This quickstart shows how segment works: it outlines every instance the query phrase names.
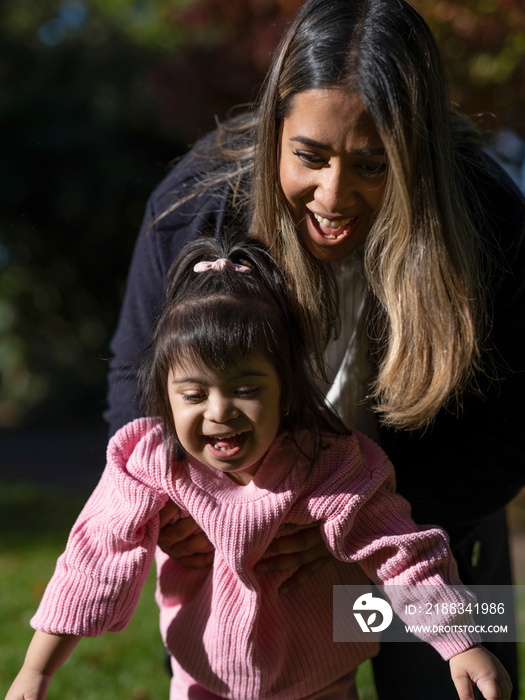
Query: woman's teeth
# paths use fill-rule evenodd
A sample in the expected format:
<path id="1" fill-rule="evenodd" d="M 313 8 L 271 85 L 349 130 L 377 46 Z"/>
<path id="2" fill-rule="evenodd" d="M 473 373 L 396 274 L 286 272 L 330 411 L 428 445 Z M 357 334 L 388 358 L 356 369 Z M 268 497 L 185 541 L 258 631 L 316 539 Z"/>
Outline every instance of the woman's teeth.
<path id="1" fill-rule="evenodd" d="M 331 220 L 321 216 L 313 213 L 315 220 L 322 226 L 329 229 L 336 230 L 344 228 L 345 230 L 341 232 L 338 236 L 331 234 L 322 234 L 327 238 L 332 239 L 336 239 L 345 234 L 346 232 L 346 228 L 352 222 L 357 218 L 353 217 L 345 219 L 335 219 Z"/>

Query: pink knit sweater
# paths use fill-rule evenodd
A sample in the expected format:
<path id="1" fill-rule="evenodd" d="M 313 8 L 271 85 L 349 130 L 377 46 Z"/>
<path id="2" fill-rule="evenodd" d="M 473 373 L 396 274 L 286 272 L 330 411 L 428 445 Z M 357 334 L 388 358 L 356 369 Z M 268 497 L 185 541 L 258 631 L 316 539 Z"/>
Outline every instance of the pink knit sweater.
<path id="1" fill-rule="evenodd" d="M 96 636 L 107 630 L 122 631 L 131 617 L 154 555 L 159 527 L 159 511 L 169 498 L 179 505 L 181 517 L 190 513 L 208 536 L 216 551 L 212 570 L 190 570 L 159 553 L 157 598 L 161 612 L 161 631 L 168 650 L 191 677 L 218 696 L 240 700 L 295 700 L 330 685 L 377 651 L 375 643 L 333 643 L 332 638 L 332 588 L 334 584 L 367 584 L 369 578 L 380 584 L 430 584 L 434 586 L 460 583 L 444 532 L 436 528 L 418 529 L 410 519 L 408 503 L 394 493 L 394 470 L 383 452 L 369 439 L 357 433 L 347 438 L 328 438 L 313 469 L 287 434 L 280 434 L 268 452 L 253 481 L 245 487 L 191 459 L 167 467 L 160 426 L 153 419 L 139 419 L 119 430 L 108 446 L 108 464 L 100 482 L 79 517 L 31 625 L 48 632 Z M 253 568 L 274 538 L 285 533 L 294 525 L 304 525 L 320 520 L 324 537 L 335 558 L 302 587 L 281 597 L 276 590 L 290 572 L 255 575 Z M 469 648 L 477 639 L 459 633 L 428 639 L 445 659 Z M 305 433 L 299 438 L 306 450 L 312 439 Z"/>

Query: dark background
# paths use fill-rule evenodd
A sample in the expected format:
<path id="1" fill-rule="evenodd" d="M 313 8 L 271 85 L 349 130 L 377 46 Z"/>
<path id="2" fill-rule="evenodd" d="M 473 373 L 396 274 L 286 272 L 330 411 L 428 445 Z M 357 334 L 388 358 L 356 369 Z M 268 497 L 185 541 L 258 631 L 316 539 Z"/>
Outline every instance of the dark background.
<path id="1" fill-rule="evenodd" d="M 229 107 L 255 98 L 275 44 L 301 2 L 297 0 L 188 0 L 184 2 L 141 0 L 3 0 L 0 6 L 0 449 L 6 449 L 0 468 L 17 455 L 39 451 L 38 442 L 25 441 L 25 435 L 68 433 L 73 440 L 81 433 L 97 433 L 99 446 L 105 440 L 103 419 L 109 341 L 116 324 L 130 257 L 148 194 L 165 173 L 170 161 L 225 115 Z M 489 112 L 482 122 L 489 129 L 510 128 L 525 138 L 525 11 L 522 0 L 422 0 L 416 5 L 435 30 L 451 75 L 455 99 L 467 113 Z"/>

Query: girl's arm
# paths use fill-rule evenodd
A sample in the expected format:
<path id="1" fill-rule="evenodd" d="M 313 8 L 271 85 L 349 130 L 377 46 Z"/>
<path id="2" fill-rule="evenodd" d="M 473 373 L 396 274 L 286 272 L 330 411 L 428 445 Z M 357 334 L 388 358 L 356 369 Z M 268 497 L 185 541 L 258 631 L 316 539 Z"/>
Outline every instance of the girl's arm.
<path id="1" fill-rule="evenodd" d="M 74 635 L 51 634 L 40 631 L 36 631 L 28 648 L 24 663 L 7 694 L 6 700 L 42 700 L 46 698 L 48 688 L 53 675 L 67 659 L 82 637 Z"/>
<path id="2" fill-rule="evenodd" d="M 474 700 L 473 685 L 476 685 L 486 700 L 509 700 L 512 689 L 512 685 L 509 675 L 498 659 L 482 646 L 476 646 L 451 658 L 449 662 L 452 679 L 456 688 L 460 700 Z"/>

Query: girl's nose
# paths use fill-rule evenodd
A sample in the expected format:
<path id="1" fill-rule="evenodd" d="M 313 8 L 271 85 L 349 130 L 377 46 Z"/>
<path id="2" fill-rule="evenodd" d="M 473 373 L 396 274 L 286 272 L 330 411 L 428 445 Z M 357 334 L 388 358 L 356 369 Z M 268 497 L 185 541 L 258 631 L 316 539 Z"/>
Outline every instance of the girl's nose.
<path id="1" fill-rule="evenodd" d="M 205 418 L 213 422 L 222 423 L 237 417 L 239 415 L 239 411 L 236 406 L 234 400 L 228 397 L 222 396 L 209 396 L 205 414 Z"/>

